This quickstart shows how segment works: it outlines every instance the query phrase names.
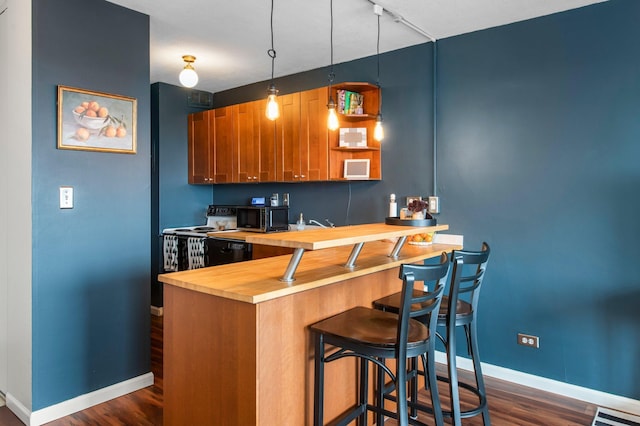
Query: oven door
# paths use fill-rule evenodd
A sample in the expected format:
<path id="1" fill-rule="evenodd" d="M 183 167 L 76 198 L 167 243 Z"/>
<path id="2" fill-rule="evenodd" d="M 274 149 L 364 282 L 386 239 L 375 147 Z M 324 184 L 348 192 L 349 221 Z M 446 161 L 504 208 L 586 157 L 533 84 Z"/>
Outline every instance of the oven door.
<path id="1" fill-rule="evenodd" d="M 206 266 L 212 266 L 225 264 L 244 261 L 252 259 L 252 245 L 241 241 L 233 241 L 216 238 L 207 238 L 206 243 L 207 249 Z"/>

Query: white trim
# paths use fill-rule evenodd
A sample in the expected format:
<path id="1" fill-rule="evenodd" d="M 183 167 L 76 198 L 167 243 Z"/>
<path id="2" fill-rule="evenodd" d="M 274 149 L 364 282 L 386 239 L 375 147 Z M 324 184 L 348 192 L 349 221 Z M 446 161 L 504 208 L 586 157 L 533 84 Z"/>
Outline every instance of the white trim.
<path id="1" fill-rule="evenodd" d="M 159 307 L 151 305 L 151 314 L 155 316 L 163 316 L 163 307 Z"/>
<path id="2" fill-rule="evenodd" d="M 640 415 L 640 401 L 625 397 L 607 393 L 567 383 L 493 365 L 481 362 L 483 375 L 507 381 L 513 383 L 556 394 L 579 400 L 599 406 L 613 409 L 633 414 Z M 470 359 L 458 356 L 456 359 L 457 367 L 463 370 L 473 371 L 473 365 Z M 446 364 L 446 354 L 440 351 L 436 351 L 436 362 Z"/>
<path id="3" fill-rule="evenodd" d="M 31 412 L 18 401 L 9 394 L 7 394 L 7 404 L 11 411 L 24 423 L 29 426 L 38 426 L 80 411 L 84 410 L 93 406 L 144 388 L 153 385 L 154 381 L 153 373 L 150 372 L 143 375 L 91 392 L 33 412 Z"/>

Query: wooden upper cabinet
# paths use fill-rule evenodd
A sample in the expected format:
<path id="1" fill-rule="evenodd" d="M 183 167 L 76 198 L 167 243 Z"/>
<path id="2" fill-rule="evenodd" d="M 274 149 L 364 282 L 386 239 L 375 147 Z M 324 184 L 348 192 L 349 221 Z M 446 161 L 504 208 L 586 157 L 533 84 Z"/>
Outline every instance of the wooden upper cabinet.
<path id="1" fill-rule="evenodd" d="M 339 115 L 340 128 L 365 128 L 367 132 L 367 146 L 340 147 L 339 130 L 329 132 L 327 128 L 327 105 L 329 93 L 327 87 L 279 96 L 280 117 L 272 122 L 265 117 L 266 100 L 264 99 L 189 115 L 189 183 L 280 182 L 343 180 L 344 163 L 346 159 L 368 159 L 370 163 L 370 180 L 381 180 L 381 156 L 380 143 L 372 139 L 380 95 L 379 87 L 368 83 L 343 83 L 333 86 L 333 98 L 337 100 L 337 90 L 348 90 L 360 93 L 364 96 L 364 109 L 363 114 Z"/>
<path id="2" fill-rule="evenodd" d="M 260 124 L 258 107 L 254 101 L 233 106 L 233 111 L 235 151 L 236 166 L 235 170 L 236 182 L 257 182 L 261 179 L 259 175 L 260 167 L 259 135 L 260 129 Z"/>
<path id="3" fill-rule="evenodd" d="M 300 116 L 300 143 L 299 147 L 300 153 L 300 174 L 307 177 L 303 180 L 316 181 L 329 180 L 328 136 L 327 119 L 328 88 L 324 87 L 317 89 L 306 91 L 300 93 L 300 105 L 301 109 Z"/>
<path id="4" fill-rule="evenodd" d="M 300 134 L 300 92 L 291 94 L 279 96 L 278 99 L 280 106 L 280 116 L 276 121 L 276 140 L 277 146 L 276 179 L 279 181 L 296 181 L 305 180 L 306 175 L 301 175 L 299 142 Z"/>
<path id="5" fill-rule="evenodd" d="M 257 105 L 256 117 L 259 117 L 259 182 L 272 182 L 277 181 L 277 169 L 276 165 L 277 159 L 277 132 L 276 121 L 268 120 L 265 114 L 266 104 L 266 100 L 253 102 Z"/>
<path id="6" fill-rule="evenodd" d="M 229 183 L 233 182 L 234 170 L 234 150 L 235 146 L 233 138 L 233 107 L 229 106 L 228 107 L 220 108 L 213 110 L 213 116 L 214 123 L 213 132 L 214 136 L 211 138 L 210 143 L 213 149 L 214 169 L 213 183 Z"/>
<path id="7" fill-rule="evenodd" d="M 205 111 L 188 115 L 188 156 L 189 160 L 188 169 L 189 171 L 188 182 L 192 184 L 202 184 L 213 183 L 213 150 L 211 150 L 210 138 L 212 133 L 213 117 L 213 111 Z"/>

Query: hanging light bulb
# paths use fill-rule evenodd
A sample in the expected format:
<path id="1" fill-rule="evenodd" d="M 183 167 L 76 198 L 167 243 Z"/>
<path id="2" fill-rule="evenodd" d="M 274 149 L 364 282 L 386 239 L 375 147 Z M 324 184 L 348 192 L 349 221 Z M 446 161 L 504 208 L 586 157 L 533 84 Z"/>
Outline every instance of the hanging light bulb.
<path id="1" fill-rule="evenodd" d="M 333 71 L 333 0 L 331 0 L 330 3 L 330 56 L 331 64 L 329 76 L 329 100 L 327 105 L 328 111 L 328 119 L 327 124 L 329 130 L 334 130 L 338 129 L 339 125 L 338 117 L 336 111 L 336 105 L 333 99 L 332 92 L 332 85 L 335 75 Z"/>
<path id="2" fill-rule="evenodd" d="M 184 55 L 182 57 L 186 64 L 184 68 L 179 75 L 179 80 L 182 85 L 189 88 L 194 87 L 198 82 L 198 76 L 193 67 L 192 64 L 197 59 L 191 55 Z"/>
<path id="3" fill-rule="evenodd" d="M 379 142 L 384 139 L 384 131 L 382 123 L 382 114 L 381 110 L 382 106 L 382 101 L 380 85 L 380 47 L 380 18 L 383 12 L 383 8 L 381 6 L 374 4 L 374 12 L 377 16 L 377 80 L 379 104 L 378 107 L 378 113 L 376 119 L 376 123 L 374 129 L 374 139 Z"/>
<path id="4" fill-rule="evenodd" d="M 382 124 L 382 115 L 378 114 L 376 119 L 376 123 L 374 129 L 374 139 L 377 141 L 382 141 L 384 138 L 384 130 Z"/>
<path id="5" fill-rule="evenodd" d="M 267 51 L 268 55 L 271 59 L 271 83 L 268 89 L 267 107 L 265 112 L 267 119 L 272 121 L 279 118 L 279 106 L 277 100 L 277 94 L 278 92 L 274 84 L 274 65 L 276 54 L 274 47 L 273 17 L 274 0 L 272 0 L 271 3 L 271 48 Z"/>
<path id="6" fill-rule="evenodd" d="M 330 95 L 328 106 L 327 104 L 328 110 L 328 120 L 327 124 L 329 130 L 334 130 L 338 129 L 339 125 L 338 117 L 336 111 L 336 106 L 331 96 Z"/>
<path id="7" fill-rule="evenodd" d="M 277 91 L 272 83 L 268 88 L 268 93 L 266 112 L 266 117 L 270 120 L 276 120 L 279 116 L 279 106 L 277 100 Z"/>

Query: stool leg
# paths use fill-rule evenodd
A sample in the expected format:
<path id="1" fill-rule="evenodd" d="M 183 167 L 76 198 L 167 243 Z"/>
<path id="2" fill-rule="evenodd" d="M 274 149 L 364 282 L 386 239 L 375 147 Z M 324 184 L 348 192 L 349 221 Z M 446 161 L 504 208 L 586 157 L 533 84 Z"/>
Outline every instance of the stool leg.
<path id="1" fill-rule="evenodd" d="M 385 373 L 381 366 L 377 366 L 376 371 L 377 371 L 376 402 L 378 409 L 376 416 L 376 425 L 384 425 L 384 415 L 381 410 L 384 408 L 385 402 L 384 397 L 385 377 Z M 382 358 L 378 358 L 379 361 L 384 363 L 384 360 Z"/>
<path id="2" fill-rule="evenodd" d="M 449 389 L 451 405 L 452 418 L 454 426 L 461 426 L 461 411 L 459 394 L 456 357 L 456 342 L 455 327 L 447 327 L 447 339 L 446 346 L 449 381 Z"/>
<path id="3" fill-rule="evenodd" d="M 396 361 L 397 363 L 395 389 L 396 387 L 396 410 L 398 418 L 397 420 L 399 426 L 408 426 L 408 415 L 407 392 L 406 393 L 407 385 L 407 360 L 403 357 L 399 357 Z"/>
<path id="4" fill-rule="evenodd" d="M 415 407 L 416 402 L 417 404 L 418 387 L 417 370 L 418 372 L 417 359 L 415 358 L 411 358 L 410 363 L 411 378 L 410 383 L 410 392 L 409 396 L 410 400 L 413 404 L 409 414 L 412 419 L 417 419 L 418 415 L 418 411 Z"/>
<path id="5" fill-rule="evenodd" d="M 440 402 L 435 365 L 434 348 L 424 357 L 425 363 L 424 367 L 425 373 L 425 381 L 429 381 L 427 385 L 430 389 L 431 400 L 434 418 L 435 420 L 436 426 L 444 426 L 444 422 L 442 410 Z"/>
<path id="6" fill-rule="evenodd" d="M 483 424 L 487 426 L 491 425 L 485 387 L 482 373 L 478 347 L 476 323 L 473 320 L 470 325 L 466 327 L 467 329 L 467 336 L 469 344 L 471 358 L 472 358 L 474 369 L 477 389 L 480 396 L 480 404 L 483 405 L 482 415 L 483 419 Z"/>
<path id="7" fill-rule="evenodd" d="M 315 333 L 315 346 L 314 369 L 314 426 L 323 426 L 323 411 L 324 389 L 324 346 L 323 335 L 320 333 Z"/>
<path id="8" fill-rule="evenodd" d="M 357 426 L 367 426 L 368 420 L 368 412 L 367 408 L 368 398 L 368 362 L 365 358 L 360 358 L 360 378 L 359 401 L 360 409 L 364 409 L 363 410 L 362 414 L 358 417 Z"/>

